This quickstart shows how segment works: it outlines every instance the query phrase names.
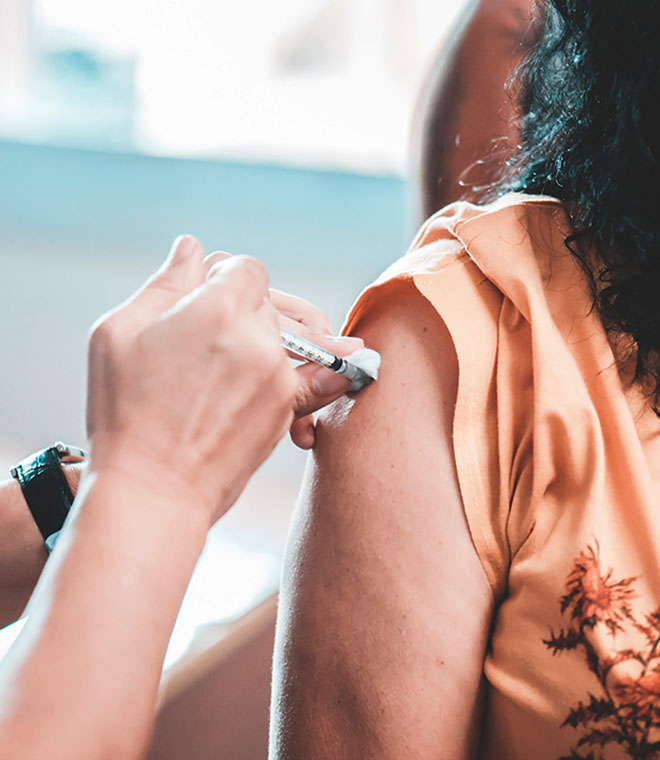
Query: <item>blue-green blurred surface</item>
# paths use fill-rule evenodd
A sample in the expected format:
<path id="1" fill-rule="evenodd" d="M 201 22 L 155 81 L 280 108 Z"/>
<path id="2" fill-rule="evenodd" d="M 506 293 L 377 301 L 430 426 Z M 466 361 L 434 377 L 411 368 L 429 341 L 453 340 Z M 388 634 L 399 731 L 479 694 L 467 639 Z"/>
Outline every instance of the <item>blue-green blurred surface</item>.
<path id="1" fill-rule="evenodd" d="M 331 172 L 80 150 L 0 141 L 0 317 L 2 321 L 3 393 L 0 402 L 0 436 L 25 446 L 38 445 L 54 437 L 81 440 L 83 435 L 82 405 L 86 330 L 96 317 L 130 293 L 162 260 L 173 238 L 182 231 L 196 234 L 208 250 L 220 249 L 257 256 L 268 265 L 274 285 L 312 300 L 329 313 L 336 329 L 357 292 L 404 250 L 407 234 L 404 184 L 400 179 Z"/>

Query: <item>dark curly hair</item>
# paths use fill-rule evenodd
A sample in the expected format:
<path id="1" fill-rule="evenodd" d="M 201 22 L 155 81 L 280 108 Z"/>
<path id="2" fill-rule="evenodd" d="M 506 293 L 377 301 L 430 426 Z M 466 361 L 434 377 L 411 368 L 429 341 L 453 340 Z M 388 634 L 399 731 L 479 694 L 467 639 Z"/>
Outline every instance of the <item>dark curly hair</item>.
<path id="1" fill-rule="evenodd" d="M 545 33 L 512 81 L 521 105 L 521 143 L 499 190 L 551 195 L 567 203 L 574 233 L 565 242 L 586 272 L 594 300 L 606 330 L 628 349 L 617 357 L 622 366 L 632 359 L 631 381 L 640 383 L 660 417 L 660 2 L 652 0 L 546 0 L 541 11 Z"/>

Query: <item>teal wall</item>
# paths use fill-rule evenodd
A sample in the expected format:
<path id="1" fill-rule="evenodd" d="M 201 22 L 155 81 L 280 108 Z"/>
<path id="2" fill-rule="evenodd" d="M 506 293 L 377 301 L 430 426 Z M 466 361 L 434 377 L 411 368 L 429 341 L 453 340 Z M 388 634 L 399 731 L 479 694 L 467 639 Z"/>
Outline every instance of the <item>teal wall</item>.
<path id="1" fill-rule="evenodd" d="M 339 172 L 98 152 L 0 141 L 0 344 L 3 392 L 0 396 L 0 440 L 27 446 L 57 437 L 82 440 L 86 330 L 95 317 L 130 293 L 161 261 L 172 239 L 183 231 L 197 235 L 209 251 L 218 248 L 257 256 L 268 265 L 274 285 L 311 299 L 329 313 L 336 329 L 357 292 L 405 249 L 410 234 L 404 181 L 394 177 L 371 177 Z"/>
<path id="2" fill-rule="evenodd" d="M 153 246 L 163 246 L 184 228 L 196 233 L 206 245 L 251 250 L 270 263 L 335 260 L 355 263 L 355 257 L 378 265 L 402 246 L 405 190 L 401 179 L 270 166 L 154 157 L 135 154 L 118 154 L 20 144 L 0 141 L 0 222 L 5 234 L 21 235 L 37 241 L 57 236 L 79 241 L 102 236 L 108 243 Z"/>

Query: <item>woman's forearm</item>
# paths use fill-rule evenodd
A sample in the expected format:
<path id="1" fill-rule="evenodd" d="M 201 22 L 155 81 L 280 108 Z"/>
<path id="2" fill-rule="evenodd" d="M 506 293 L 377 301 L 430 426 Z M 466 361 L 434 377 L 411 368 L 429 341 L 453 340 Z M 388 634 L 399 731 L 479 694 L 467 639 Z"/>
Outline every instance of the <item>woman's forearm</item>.
<path id="1" fill-rule="evenodd" d="M 190 513 L 182 517 L 191 495 L 164 488 L 159 491 L 121 472 L 110 471 L 86 476 L 69 523 L 37 586 L 28 608 L 29 620 L 0 670 L 0 758 L 38 758 L 105 757 L 117 760 L 140 757 L 149 739 L 162 662 L 171 630 L 193 567 L 204 544 L 208 524 Z"/>

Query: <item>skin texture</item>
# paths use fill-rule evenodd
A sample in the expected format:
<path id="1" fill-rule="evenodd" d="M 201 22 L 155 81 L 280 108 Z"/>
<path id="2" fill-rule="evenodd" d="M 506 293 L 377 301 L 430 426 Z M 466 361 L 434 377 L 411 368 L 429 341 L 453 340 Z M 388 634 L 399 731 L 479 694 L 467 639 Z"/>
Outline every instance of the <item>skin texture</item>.
<path id="1" fill-rule="evenodd" d="M 165 264 L 131 299 L 98 322 L 90 336 L 87 420 L 91 445 L 88 469 L 83 476 L 71 514 L 27 607 L 28 621 L 0 667 L 0 760 L 67 759 L 73 758 L 127 760 L 141 757 L 148 746 L 163 658 L 180 603 L 211 524 L 229 508 L 252 473 L 290 427 L 300 395 L 299 380 L 280 344 L 279 315 L 269 299 L 267 273 L 257 261 L 238 257 L 207 267 L 200 244 L 188 236 L 177 240 Z"/>
<path id="2" fill-rule="evenodd" d="M 270 757 L 289 760 L 376 758 L 387 759 L 474 758 L 480 734 L 482 666 L 493 609 L 492 593 L 472 543 L 464 515 L 454 463 L 451 433 L 457 378 L 457 362 L 451 339 L 435 311 L 410 285 L 396 284 L 384 297 L 389 301 L 386 313 L 365 316 L 354 330 L 383 355 L 381 378 L 352 401 L 341 399 L 323 412 L 289 540 L 277 628 Z"/>
<path id="3" fill-rule="evenodd" d="M 468 5 L 451 36 L 449 44 L 440 51 L 419 92 L 412 132 L 411 158 L 420 222 L 450 202 L 462 199 L 478 202 L 491 184 L 496 181 L 505 162 L 512 154 L 519 140 L 514 96 L 505 89 L 507 81 L 537 40 L 541 30 L 540 18 L 534 11 L 534 0 L 473 0 Z"/>

